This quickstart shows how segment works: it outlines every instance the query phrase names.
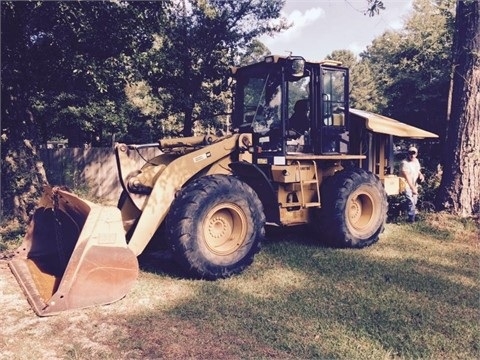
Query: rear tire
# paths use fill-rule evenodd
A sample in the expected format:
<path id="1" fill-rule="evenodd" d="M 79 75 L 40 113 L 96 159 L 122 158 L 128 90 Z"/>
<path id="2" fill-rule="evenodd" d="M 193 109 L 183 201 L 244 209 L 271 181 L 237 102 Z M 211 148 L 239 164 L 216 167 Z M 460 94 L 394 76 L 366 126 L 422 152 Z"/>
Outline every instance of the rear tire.
<path id="1" fill-rule="evenodd" d="M 330 179 L 323 184 L 321 195 L 322 199 L 321 220 L 323 231 L 318 233 L 332 246 L 347 248 L 362 248 L 376 242 L 384 229 L 386 221 L 388 207 L 386 194 L 382 184 L 374 174 L 358 168 L 351 168 L 337 173 Z"/>
<path id="2" fill-rule="evenodd" d="M 219 175 L 211 175 L 197 179 L 181 190 L 174 202 L 166 220 L 168 239 L 173 251 L 176 260 L 191 276 L 209 279 L 225 278 L 242 271 L 253 262 L 254 255 L 259 251 L 261 240 L 264 236 L 265 217 L 262 205 L 253 189 L 243 182 L 233 176 Z"/>

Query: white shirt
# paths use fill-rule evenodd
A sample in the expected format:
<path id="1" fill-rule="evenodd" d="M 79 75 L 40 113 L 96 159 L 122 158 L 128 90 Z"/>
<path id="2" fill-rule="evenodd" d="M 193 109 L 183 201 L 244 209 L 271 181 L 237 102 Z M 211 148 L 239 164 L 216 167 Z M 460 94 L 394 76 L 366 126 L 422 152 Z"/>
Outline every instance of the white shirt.
<path id="1" fill-rule="evenodd" d="M 410 180 L 411 184 L 416 184 L 416 182 L 420 174 L 421 167 L 419 162 L 417 158 L 413 158 L 411 161 L 405 160 L 402 161 L 401 168 L 401 173 L 408 177 L 408 180 Z"/>

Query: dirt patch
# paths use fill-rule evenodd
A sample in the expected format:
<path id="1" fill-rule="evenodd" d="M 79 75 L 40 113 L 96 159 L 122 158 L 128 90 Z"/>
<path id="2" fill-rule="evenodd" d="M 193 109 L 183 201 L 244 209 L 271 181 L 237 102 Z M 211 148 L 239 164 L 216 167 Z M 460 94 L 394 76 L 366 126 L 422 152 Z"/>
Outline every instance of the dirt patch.
<path id="1" fill-rule="evenodd" d="M 0 359 L 25 358 L 30 358 L 36 356 L 41 359 L 46 358 L 56 359 L 59 358 L 55 350 L 48 347 L 44 347 L 37 339 L 41 339 L 45 333 L 50 333 L 52 325 L 44 319 L 36 317 L 28 304 L 8 267 L 7 261 L 1 259 L 0 264 L 0 306 L 2 313 L 2 325 L 0 329 Z M 32 341 L 23 342 L 30 337 Z"/>
<path id="2" fill-rule="evenodd" d="M 192 289 L 179 279 L 158 276 L 148 272 L 143 272 L 131 292 L 123 299 L 110 305 L 70 311 L 49 317 L 38 317 L 30 307 L 8 266 L 5 256 L 0 262 L 0 307 L 2 314 L 2 325 L 0 329 L 0 360 L 25 359 L 82 359 L 86 358 L 123 359 L 241 359 L 246 349 L 252 350 L 262 358 L 288 359 L 292 357 L 258 341 L 252 337 L 240 337 L 233 332 L 217 330 L 210 322 L 196 319 L 189 320 L 178 316 L 168 310 L 188 298 Z"/>

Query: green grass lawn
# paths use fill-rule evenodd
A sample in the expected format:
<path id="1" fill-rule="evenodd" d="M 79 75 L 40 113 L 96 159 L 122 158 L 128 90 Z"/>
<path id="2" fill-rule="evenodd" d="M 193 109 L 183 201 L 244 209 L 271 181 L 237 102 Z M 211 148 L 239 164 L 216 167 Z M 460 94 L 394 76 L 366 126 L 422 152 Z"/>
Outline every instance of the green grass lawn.
<path id="1" fill-rule="evenodd" d="M 361 250 L 334 249 L 322 247 L 305 231 L 294 230 L 270 236 L 250 268 L 238 276 L 218 281 L 203 281 L 182 279 L 168 271 L 144 267 L 132 291 L 123 299 L 111 305 L 65 313 L 38 323 L 50 326 L 33 340 L 45 344 L 63 336 L 70 339 L 55 349 L 57 356 L 65 358 L 152 359 L 433 359 L 480 359 L 480 271 L 479 226 L 472 220 L 461 220 L 446 215 L 430 214 L 415 224 L 388 224 L 378 243 Z M 28 343 L 32 341 L 27 332 L 19 335 L 18 342 Z M 89 341 L 70 336 L 74 320 L 75 330 Z M 33 312 L 26 314 L 34 318 Z"/>
<path id="2" fill-rule="evenodd" d="M 192 327 L 208 334 L 208 339 L 218 339 L 215 345 L 234 358 L 360 359 L 469 359 L 480 358 L 479 257 L 478 228 L 473 221 L 460 221 L 444 215 L 431 215 L 417 224 L 388 224 L 378 244 L 362 250 L 341 250 L 320 247 L 306 232 L 293 231 L 270 237 L 252 266 L 242 275 L 214 282 L 178 280 L 188 295 L 168 305 L 163 303 L 152 310 L 134 317 L 135 328 L 161 328 L 167 314 L 179 324 L 177 331 L 182 332 L 182 324 L 188 323 L 188 332 Z M 158 275 L 142 273 L 143 291 L 148 293 L 158 280 Z M 145 354 L 153 356 L 159 352 L 153 344 L 144 345 Z M 189 340 L 195 343 L 194 348 L 201 348 L 202 336 Z M 126 348 L 133 345 L 126 340 Z"/>

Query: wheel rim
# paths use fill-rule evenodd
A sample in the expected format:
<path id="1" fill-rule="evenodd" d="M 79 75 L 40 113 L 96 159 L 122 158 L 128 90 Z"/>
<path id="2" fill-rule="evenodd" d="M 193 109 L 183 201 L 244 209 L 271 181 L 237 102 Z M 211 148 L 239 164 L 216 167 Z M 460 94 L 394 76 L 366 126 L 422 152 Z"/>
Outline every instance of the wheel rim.
<path id="1" fill-rule="evenodd" d="M 358 233 L 363 233 L 371 224 L 375 211 L 375 206 L 374 201 L 372 197 L 369 193 L 361 191 L 355 191 L 350 197 L 347 206 L 347 214 L 346 218 L 351 229 L 352 230 Z"/>
<path id="2" fill-rule="evenodd" d="M 245 214 L 241 208 L 235 204 L 220 204 L 211 209 L 206 217 L 203 225 L 205 242 L 210 251 L 218 255 L 228 255 L 233 253 L 242 246 L 245 241 L 246 237 L 247 219 Z"/>

